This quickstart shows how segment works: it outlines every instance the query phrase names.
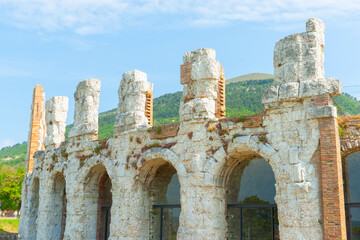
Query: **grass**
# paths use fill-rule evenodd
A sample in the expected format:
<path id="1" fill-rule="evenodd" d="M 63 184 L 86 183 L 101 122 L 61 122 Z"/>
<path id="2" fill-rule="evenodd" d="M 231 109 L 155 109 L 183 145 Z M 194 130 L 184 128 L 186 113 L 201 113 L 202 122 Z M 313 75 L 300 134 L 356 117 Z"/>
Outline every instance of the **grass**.
<path id="1" fill-rule="evenodd" d="M 19 228 L 19 223 L 20 219 L 14 218 L 0 218 L 0 233 L 17 233 Z"/>

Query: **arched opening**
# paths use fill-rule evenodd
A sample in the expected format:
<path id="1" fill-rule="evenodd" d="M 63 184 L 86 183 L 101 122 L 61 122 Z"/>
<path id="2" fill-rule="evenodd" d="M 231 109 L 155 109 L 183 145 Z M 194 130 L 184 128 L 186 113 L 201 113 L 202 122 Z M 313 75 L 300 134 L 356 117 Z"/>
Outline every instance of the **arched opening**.
<path id="1" fill-rule="evenodd" d="M 360 180 L 360 176 L 359 172 L 360 166 L 360 150 L 349 155 L 343 159 L 343 173 L 344 191 L 345 207 L 346 211 L 347 233 L 348 239 L 352 240 L 355 239 L 360 239 Z"/>
<path id="2" fill-rule="evenodd" d="M 227 181 L 227 239 L 231 240 L 240 239 L 279 239 L 278 224 L 277 210 L 274 198 L 276 193 L 275 186 L 275 179 L 274 174 L 270 165 L 267 161 L 261 158 L 251 158 L 238 162 L 233 168 Z"/>
<path id="3" fill-rule="evenodd" d="M 66 201 L 67 203 L 66 196 L 66 182 L 64 177 L 62 173 L 56 173 L 53 179 L 53 181 L 50 198 L 51 208 L 51 214 L 48 219 L 50 228 L 49 231 L 51 235 L 51 239 L 57 239 L 62 240 L 64 236 L 66 220 Z"/>
<path id="4" fill-rule="evenodd" d="M 147 163 L 142 172 L 145 173 L 146 179 L 145 183 L 149 193 L 150 201 L 149 217 L 150 223 L 149 235 L 150 239 L 163 240 L 163 239 L 170 240 L 176 239 L 179 225 L 179 218 L 181 210 L 180 203 L 180 185 L 176 169 L 169 163 L 161 159 L 154 159 Z"/>
<path id="5" fill-rule="evenodd" d="M 100 165 L 92 167 L 87 177 L 87 183 L 85 187 L 85 204 L 86 208 L 85 210 L 87 219 L 86 226 L 86 239 L 95 239 L 99 240 L 108 239 L 110 235 L 111 208 L 112 204 L 112 183 L 106 170 L 104 166 Z"/>
<path id="6" fill-rule="evenodd" d="M 28 235 L 29 233 L 28 239 L 31 240 L 36 240 L 37 236 L 37 224 L 39 205 L 39 193 L 40 187 L 39 180 L 38 178 L 34 178 L 31 187 L 30 193 L 28 196 L 28 200 L 29 206 L 28 205 L 29 214 L 29 219 L 27 229 L 28 227 Z"/>

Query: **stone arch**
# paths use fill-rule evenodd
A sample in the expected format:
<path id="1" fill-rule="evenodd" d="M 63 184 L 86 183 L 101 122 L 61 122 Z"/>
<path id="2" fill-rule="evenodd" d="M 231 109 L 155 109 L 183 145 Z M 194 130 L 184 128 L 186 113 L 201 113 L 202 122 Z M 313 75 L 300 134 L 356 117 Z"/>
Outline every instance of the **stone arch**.
<path id="1" fill-rule="evenodd" d="M 112 179 L 109 175 L 106 167 L 100 163 L 102 161 L 98 161 L 96 165 L 93 165 L 91 168 L 86 168 L 82 173 L 87 173 L 84 182 L 84 190 L 85 210 L 86 220 L 85 225 L 86 239 L 104 239 L 109 237 L 110 233 L 110 226 L 112 198 Z M 87 164 L 87 167 L 91 166 L 90 164 Z"/>
<path id="2" fill-rule="evenodd" d="M 66 223 L 66 213 L 67 209 L 66 208 L 67 204 L 66 193 L 66 181 L 64 176 L 62 172 L 56 171 L 50 178 L 50 187 L 51 185 L 49 200 L 49 207 L 51 211 L 51 215 L 47 219 L 47 223 L 49 227 L 48 231 L 50 235 L 50 239 L 56 240 L 60 240 L 64 238 L 65 227 Z"/>
<path id="3" fill-rule="evenodd" d="M 141 155 L 137 163 L 138 169 L 137 179 L 142 185 L 143 191 L 148 193 L 143 196 L 148 196 L 144 205 L 144 212 L 149 213 L 149 217 L 145 219 L 150 227 L 148 236 L 149 235 L 151 239 L 159 239 L 160 233 L 160 227 L 162 230 L 162 234 L 175 236 L 179 225 L 180 207 L 166 208 L 157 207 L 170 204 L 175 205 L 180 205 L 180 195 L 181 175 L 182 177 L 186 169 L 179 162 L 179 157 L 172 150 L 161 148 L 151 148 Z M 164 223 L 161 228 L 161 220 Z"/>
<path id="4" fill-rule="evenodd" d="M 220 164 L 217 169 L 219 177 L 222 186 L 226 186 L 233 171 L 236 166 L 242 161 L 250 161 L 257 158 L 262 158 L 269 162 L 273 168 L 272 160 L 271 162 L 272 157 L 276 152 L 269 144 L 265 144 L 259 141 L 259 138 L 256 136 L 241 136 L 236 138 L 235 138 L 230 142 L 227 150 L 227 154 L 220 160 Z"/>
<path id="5" fill-rule="evenodd" d="M 271 234 L 271 223 L 272 207 L 265 209 L 261 208 L 257 209 L 252 209 L 240 208 L 239 204 L 275 204 L 275 173 L 271 159 L 276 152 L 269 144 L 260 142 L 258 136 L 242 136 L 234 139 L 228 146 L 228 153 L 219 170 L 220 179 L 222 180 L 221 184 L 226 188 L 227 216 L 227 239 L 240 239 L 240 225 L 244 229 L 247 224 L 260 222 L 264 220 L 250 220 L 251 217 L 260 216 L 266 217 L 268 221 L 263 221 L 270 223 L 268 231 L 264 231 L 264 234 Z M 252 181 L 259 181 L 266 185 L 265 177 L 270 179 L 272 183 L 266 187 L 271 188 L 270 194 L 272 197 L 271 201 L 265 201 L 257 194 L 262 191 L 254 191 L 254 187 L 261 186 Z M 249 171 L 255 174 L 254 167 L 264 172 L 264 175 L 259 176 L 256 174 L 250 176 Z M 247 179 L 247 184 L 253 184 L 253 187 L 247 189 L 247 195 L 243 193 L 247 186 L 243 183 L 244 177 Z M 255 180 L 248 180 L 254 176 Z M 252 197 L 250 193 L 256 193 Z M 256 232 L 261 232 L 258 228 Z M 256 238 L 262 236 L 252 236 Z M 260 223 L 257 227 L 262 226 Z M 241 223 L 241 221 L 247 221 Z M 248 228 L 253 227 L 257 224 Z"/>

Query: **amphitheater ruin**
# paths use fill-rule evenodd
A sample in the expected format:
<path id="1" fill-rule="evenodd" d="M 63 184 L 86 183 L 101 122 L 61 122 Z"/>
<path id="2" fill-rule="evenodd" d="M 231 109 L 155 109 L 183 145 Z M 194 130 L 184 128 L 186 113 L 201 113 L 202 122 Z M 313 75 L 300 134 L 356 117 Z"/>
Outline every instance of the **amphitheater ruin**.
<path id="1" fill-rule="evenodd" d="M 344 119 L 349 133 L 340 138 L 338 129 L 337 110 L 333 105 L 332 98 L 341 94 L 342 88 L 338 79 L 324 77 L 324 24 L 320 19 L 310 18 L 306 24 L 306 32 L 287 36 L 276 43 L 274 53 L 274 84 L 265 90 L 262 97 L 264 112 L 256 115 L 225 118 L 225 78 L 223 66 L 216 60 L 215 50 L 204 48 L 185 53 L 181 67 L 181 82 L 183 86 L 183 97 L 179 108 L 180 122 L 152 127 L 153 84 L 147 81 L 147 74 L 137 70 L 124 73 L 119 88 L 119 101 L 114 128 L 113 138 L 98 140 L 98 112 L 100 89 L 100 79 L 88 79 L 79 83 L 74 96 L 75 100 L 74 124 L 65 139 L 68 98 L 59 96 L 46 100 L 41 86 L 35 86 L 29 136 L 28 167 L 23 187 L 19 238 L 24 240 L 93 239 L 277 239 L 350 239 L 360 233 L 351 230 L 351 220 L 348 213 L 360 205 L 350 201 L 346 159 L 359 150 L 359 119 Z M 253 192 L 257 186 L 262 190 L 256 196 L 244 196 L 243 191 Z M 252 167 L 261 174 L 259 179 L 247 171 Z M 245 175 L 249 179 L 248 186 L 242 182 Z"/>

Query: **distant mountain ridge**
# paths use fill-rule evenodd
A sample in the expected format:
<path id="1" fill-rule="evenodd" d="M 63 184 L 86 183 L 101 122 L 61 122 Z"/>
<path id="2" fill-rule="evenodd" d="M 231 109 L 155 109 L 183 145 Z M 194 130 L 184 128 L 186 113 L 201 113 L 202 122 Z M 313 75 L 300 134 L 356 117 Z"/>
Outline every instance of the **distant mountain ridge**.
<path id="1" fill-rule="evenodd" d="M 273 75 L 265 73 L 250 73 L 252 74 L 248 74 L 240 76 L 226 80 L 226 84 L 238 82 L 242 81 L 257 80 L 262 80 L 273 79 Z"/>
<path id="2" fill-rule="evenodd" d="M 269 74 L 252 73 L 227 80 L 226 91 L 226 117 L 250 115 L 259 113 L 263 111 L 263 106 L 261 103 L 261 96 L 264 90 L 265 89 L 273 84 L 273 76 Z M 182 91 L 173 93 L 169 93 L 161 96 L 154 99 L 153 113 L 155 126 L 179 121 L 179 110 L 180 102 L 182 99 Z M 24 161 L 27 147 L 27 143 L 23 142 L 22 144 L 17 144 L 11 147 L 7 147 L 0 150 L 0 164 L 8 165 L 18 167 L 24 167 L 25 165 Z M 114 121 L 116 113 L 116 108 L 105 112 L 99 113 L 99 139 L 102 139 L 112 137 L 113 131 Z M 342 111 L 352 115 L 360 115 L 360 102 L 350 95 L 346 93 L 334 98 L 335 100 L 342 110 Z M 72 126 L 72 124 L 67 126 L 67 132 Z"/>

